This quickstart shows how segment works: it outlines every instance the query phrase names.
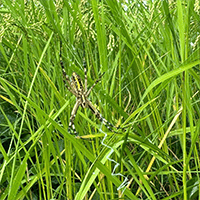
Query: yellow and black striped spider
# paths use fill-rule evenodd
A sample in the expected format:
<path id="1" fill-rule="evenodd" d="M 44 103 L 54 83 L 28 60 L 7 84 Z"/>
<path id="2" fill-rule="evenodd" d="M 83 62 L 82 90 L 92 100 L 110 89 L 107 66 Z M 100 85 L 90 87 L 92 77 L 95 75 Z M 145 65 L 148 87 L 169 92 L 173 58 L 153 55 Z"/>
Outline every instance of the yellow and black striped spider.
<path id="1" fill-rule="evenodd" d="M 70 80 L 69 76 L 66 73 L 65 69 L 64 68 L 62 60 L 61 59 L 61 64 L 63 75 L 63 80 L 67 88 L 76 98 L 76 102 L 72 110 L 69 124 L 68 128 L 68 132 L 71 134 L 73 134 L 77 135 L 79 133 L 77 133 L 75 128 L 74 121 L 77 111 L 80 105 L 83 108 L 90 108 L 94 115 L 111 131 L 113 131 L 111 127 L 114 127 L 114 125 L 113 125 L 104 118 L 102 116 L 92 103 L 92 102 L 87 99 L 89 95 L 94 87 L 101 79 L 104 74 L 104 73 L 100 75 L 99 79 L 97 79 L 93 85 L 88 89 L 87 86 L 87 72 L 85 58 L 84 58 L 83 62 L 85 78 L 85 85 L 83 85 L 83 83 L 79 75 L 74 72 L 73 72 Z"/>

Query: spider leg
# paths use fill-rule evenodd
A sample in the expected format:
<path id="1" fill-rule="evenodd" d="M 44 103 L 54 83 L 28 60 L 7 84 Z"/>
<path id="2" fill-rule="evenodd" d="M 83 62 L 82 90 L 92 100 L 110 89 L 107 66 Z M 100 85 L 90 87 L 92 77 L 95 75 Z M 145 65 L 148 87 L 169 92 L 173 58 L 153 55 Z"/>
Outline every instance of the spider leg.
<path id="1" fill-rule="evenodd" d="M 106 120 L 95 107 L 88 99 L 87 102 L 88 106 L 96 117 L 107 127 L 107 129 L 111 131 L 111 132 L 115 132 L 114 131 L 111 127 L 115 127 L 115 126 Z"/>
<path id="2" fill-rule="evenodd" d="M 70 80 L 64 68 L 63 61 L 62 60 L 61 53 L 62 43 L 60 43 L 60 64 L 62 68 L 63 77 L 63 81 L 65 85 L 70 92 L 77 97 L 76 93 L 72 90 L 74 89 L 70 89 L 72 88 Z M 67 84 L 68 82 L 68 86 Z"/>
<path id="3" fill-rule="evenodd" d="M 102 77 L 105 73 L 104 71 L 104 73 L 100 75 L 99 80 L 98 78 L 88 91 L 86 95 L 86 97 L 88 97 L 90 93 L 95 86 L 101 79 Z"/>
<path id="4" fill-rule="evenodd" d="M 85 78 L 85 92 L 87 92 L 87 71 L 85 58 L 84 56 L 83 61 L 84 70 Z"/>
<path id="5" fill-rule="evenodd" d="M 68 128 L 68 132 L 71 134 L 73 134 L 77 135 L 79 133 L 77 133 L 75 128 L 74 121 L 78 108 L 80 104 L 80 102 L 81 101 L 77 100 L 73 108 L 70 119 Z"/>
<path id="6" fill-rule="evenodd" d="M 63 82 L 65 83 L 65 87 L 67 87 L 67 88 L 71 93 L 77 97 L 77 94 L 71 89 L 71 83 L 70 80 L 67 74 L 66 74 L 65 69 L 63 67 L 62 72 L 63 72 L 63 77 L 64 77 Z M 67 83 L 69 83 L 67 84 Z M 69 84 L 69 86 L 68 85 Z M 69 86 L 70 86 L 70 87 Z"/>
<path id="7" fill-rule="evenodd" d="M 85 78 L 85 94 L 87 91 L 87 68 L 85 56 L 85 45 L 83 41 L 83 63 Z"/>

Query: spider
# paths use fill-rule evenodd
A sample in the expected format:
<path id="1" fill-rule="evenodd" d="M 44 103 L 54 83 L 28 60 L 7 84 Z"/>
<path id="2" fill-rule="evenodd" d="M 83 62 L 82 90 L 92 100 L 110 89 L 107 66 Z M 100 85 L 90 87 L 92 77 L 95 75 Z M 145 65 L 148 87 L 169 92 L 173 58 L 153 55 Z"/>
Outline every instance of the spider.
<path id="1" fill-rule="evenodd" d="M 68 132 L 71 134 L 79 135 L 78 134 L 75 128 L 74 121 L 77 111 L 80 105 L 82 108 L 86 108 L 88 107 L 93 113 L 109 130 L 113 132 L 113 129 L 110 127 L 116 127 L 113 125 L 104 118 L 102 116 L 92 103 L 92 102 L 87 99 L 92 90 L 95 86 L 101 79 L 105 72 L 99 76 L 99 80 L 98 78 L 93 85 L 88 90 L 87 83 L 87 71 L 85 59 L 84 57 L 83 62 L 85 78 L 85 82 L 84 86 L 83 83 L 80 77 L 77 73 L 73 72 L 70 80 L 69 76 L 66 73 L 65 69 L 64 68 L 62 60 L 61 63 L 60 61 L 61 65 L 63 74 L 63 80 L 67 88 L 76 98 L 76 102 L 72 110 L 68 128 Z"/>

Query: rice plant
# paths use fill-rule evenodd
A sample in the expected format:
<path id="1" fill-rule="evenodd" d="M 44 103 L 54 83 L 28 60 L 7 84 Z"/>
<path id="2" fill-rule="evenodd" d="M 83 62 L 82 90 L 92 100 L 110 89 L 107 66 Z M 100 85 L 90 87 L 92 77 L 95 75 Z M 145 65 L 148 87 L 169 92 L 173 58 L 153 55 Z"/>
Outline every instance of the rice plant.
<path id="1" fill-rule="evenodd" d="M 0 10 L 0 24 L 1 28 L 0 37 L 0 130 L 0 200 L 27 199 L 33 200 L 68 199 L 108 200 L 115 199 L 160 199 L 165 200 L 200 199 L 199 180 L 200 163 L 199 154 L 200 113 L 199 94 L 200 84 L 199 80 L 200 48 L 200 4 L 198 0 L 155 1 L 106 0 L 102 1 L 94 0 L 87 1 L 83 0 L 70 1 L 56 0 L 15 0 L 2 0 Z M 87 88 L 91 87 L 100 76 L 102 80 L 95 85 L 88 99 L 105 119 L 115 126 L 112 130 L 105 126 L 104 120 L 98 120 L 90 108 L 81 108 L 77 109 L 74 126 L 79 135 L 70 134 L 68 127 L 72 110 L 77 98 L 67 89 L 63 80 L 61 61 L 67 75 L 71 77 L 74 71 L 84 81 L 84 60 L 87 68 Z"/>

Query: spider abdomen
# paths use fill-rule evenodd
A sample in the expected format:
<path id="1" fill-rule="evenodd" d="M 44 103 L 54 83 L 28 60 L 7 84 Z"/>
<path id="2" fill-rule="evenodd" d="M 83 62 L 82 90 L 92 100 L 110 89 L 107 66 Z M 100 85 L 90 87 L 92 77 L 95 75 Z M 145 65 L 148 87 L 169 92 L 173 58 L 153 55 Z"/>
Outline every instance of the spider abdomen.
<path id="1" fill-rule="evenodd" d="M 82 94 L 84 92 L 84 88 L 83 85 L 82 80 L 79 75 L 74 72 L 72 73 L 71 82 L 72 86 L 77 92 Z"/>

